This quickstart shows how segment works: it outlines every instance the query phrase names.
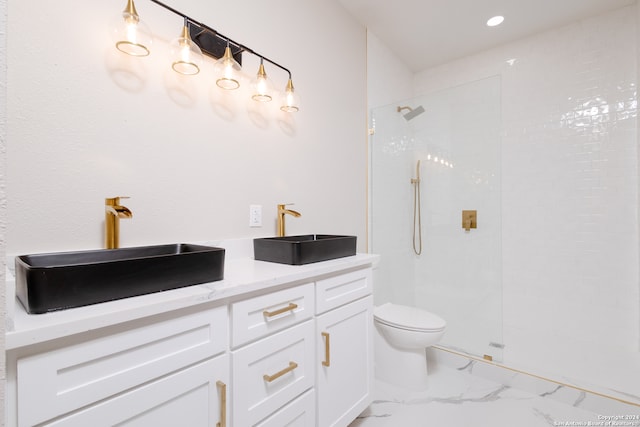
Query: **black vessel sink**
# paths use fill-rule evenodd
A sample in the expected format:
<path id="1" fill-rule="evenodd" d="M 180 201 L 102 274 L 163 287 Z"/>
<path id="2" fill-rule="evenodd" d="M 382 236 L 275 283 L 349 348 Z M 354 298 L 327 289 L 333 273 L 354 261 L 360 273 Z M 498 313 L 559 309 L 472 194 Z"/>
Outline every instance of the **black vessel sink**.
<path id="1" fill-rule="evenodd" d="M 300 265 L 355 255 L 356 253 L 356 236 L 318 235 L 305 235 L 281 237 L 263 238 L 254 239 L 254 258 L 257 260 L 294 265 Z"/>
<path id="2" fill-rule="evenodd" d="M 172 244 L 166 245 L 100 250 L 27 255 L 15 257 L 16 293 L 29 314 L 36 314 L 82 306 L 194 285 L 223 279 L 225 250 L 221 248 L 189 244 Z"/>

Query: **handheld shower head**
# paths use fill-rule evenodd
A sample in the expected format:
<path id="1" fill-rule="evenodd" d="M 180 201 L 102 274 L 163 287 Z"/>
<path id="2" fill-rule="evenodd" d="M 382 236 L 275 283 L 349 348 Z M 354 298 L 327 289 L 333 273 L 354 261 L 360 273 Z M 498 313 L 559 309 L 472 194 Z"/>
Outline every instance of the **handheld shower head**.
<path id="1" fill-rule="evenodd" d="M 403 114 L 403 117 L 408 121 L 425 112 L 425 109 L 421 105 L 414 109 L 410 108 L 412 107 L 404 106 L 400 107 L 399 105 L 397 108 L 397 112 L 401 112 L 404 110 L 409 110 L 409 112 L 405 114 Z"/>

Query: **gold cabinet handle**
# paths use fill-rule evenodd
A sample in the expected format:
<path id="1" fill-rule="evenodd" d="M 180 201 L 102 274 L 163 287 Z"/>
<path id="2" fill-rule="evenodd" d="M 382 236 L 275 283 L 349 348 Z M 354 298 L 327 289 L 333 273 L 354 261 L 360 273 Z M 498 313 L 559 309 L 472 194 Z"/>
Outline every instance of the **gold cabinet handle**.
<path id="1" fill-rule="evenodd" d="M 298 305 L 294 303 L 289 303 L 289 305 L 288 306 L 271 312 L 266 310 L 263 311 L 263 315 L 267 317 L 272 317 L 284 313 L 288 311 L 292 311 L 299 307 L 298 306 Z"/>
<path id="2" fill-rule="evenodd" d="M 325 341 L 325 359 L 326 360 L 322 361 L 322 366 L 329 367 L 330 365 L 330 334 L 327 332 L 323 332 L 320 334 L 324 337 Z"/>
<path id="3" fill-rule="evenodd" d="M 226 393 L 227 395 L 227 387 L 224 382 L 217 380 L 216 384 L 221 390 L 221 399 L 220 406 L 221 404 L 220 413 L 220 422 L 216 423 L 216 427 L 226 427 L 226 411 L 227 401 L 226 403 L 227 398 Z"/>
<path id="4" fill-rule="evenodd" d="M 288 373 L 292 371 L 298 367 L 298 364 L 290 360 L 289 365 L 289 366 L 282 370 L 272 375 L 265 374 L 263 377 L 264 381 L 271 382 Z"/>

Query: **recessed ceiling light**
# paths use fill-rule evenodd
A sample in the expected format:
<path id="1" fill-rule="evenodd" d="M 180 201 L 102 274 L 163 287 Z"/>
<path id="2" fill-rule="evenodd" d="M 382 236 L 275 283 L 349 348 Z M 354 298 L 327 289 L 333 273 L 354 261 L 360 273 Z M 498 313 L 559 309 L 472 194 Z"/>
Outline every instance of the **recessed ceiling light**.
<path id="1" fill-rule="evenodd" d="M 486 25 L 490 27 L 493 27 L 499 25 L 504 21 L 504 17 L 502 16 L 494 16 L 487 21 Z"/>

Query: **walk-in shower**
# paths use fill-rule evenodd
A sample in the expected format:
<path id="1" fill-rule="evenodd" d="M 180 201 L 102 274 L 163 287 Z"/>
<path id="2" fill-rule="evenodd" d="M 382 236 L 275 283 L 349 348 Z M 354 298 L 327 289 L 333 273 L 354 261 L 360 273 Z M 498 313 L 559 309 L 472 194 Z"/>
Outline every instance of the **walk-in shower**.
<path id="1" fill-rule="evenodd" d="M 624 392 L 640 402 L 640 389 L 634 379 L 640 370 L 638 354 L 637 215 L 637 109 L 635 85 L 613 87 L 592 99 L 563 99 L 556 109 L 531 110 L 520 98 L 504 96 L 503 77 L 494 76 L 371 110 L 370 165 L 370 251 L 382 255 L 374 276 L 374 304 L 389 302 L 419 307 L 443 317 L 448 326 L 439 345 L 561 381 L 570 377 Z M 426 112 L 408 119 L 398 112 L 398 105 L 421 105 Z M 466 215 L 477 214 L 475 225 Z"/>
<path id="2" fill-rule="evenodd" d="M 441 342 L 443 346 L 498 360 L 502 358 L 502 297 L 500 235 L 500 173 L 499 160 L 500 138 L 500 79 L 495 77 L 441 92 L 374 109 L 371 114 L 375 132 L 371 139 L 371 251 L 381 254 L 381 262 L 374 279 L 376 304 L 387 302 L 416 306 L 437 314 L 447 321 L 447 331 Z M 475 210 L 482 220 L 477 229 L 466 230 L 461 227 L 460 214 L 465 210 Z M 401 105 L 418 105 L 415 109 Z"/>

